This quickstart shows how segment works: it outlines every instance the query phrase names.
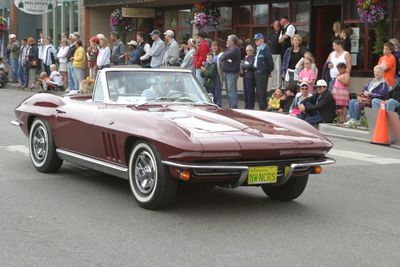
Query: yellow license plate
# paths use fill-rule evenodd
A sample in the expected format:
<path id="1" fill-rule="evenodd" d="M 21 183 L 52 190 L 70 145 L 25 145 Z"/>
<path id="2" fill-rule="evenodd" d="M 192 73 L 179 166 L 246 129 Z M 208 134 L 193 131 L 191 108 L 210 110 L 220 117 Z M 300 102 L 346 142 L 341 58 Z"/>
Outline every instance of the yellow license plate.
<path id="1" fill-rule="evenodd" d="M 248 179 L 248 183 L 249 185 L 260 184 L 273 183 L 277 183 L 278 171 L 278 166 L 263 166 L 259 167 L 249 167 Z"/>

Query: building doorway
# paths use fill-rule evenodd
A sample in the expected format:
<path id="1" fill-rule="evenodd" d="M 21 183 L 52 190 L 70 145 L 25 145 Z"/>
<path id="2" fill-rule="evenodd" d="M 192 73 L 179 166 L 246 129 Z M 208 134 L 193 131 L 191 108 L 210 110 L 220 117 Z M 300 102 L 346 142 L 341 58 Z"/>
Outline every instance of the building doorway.
<path id="1" fill-rule="evenodd" d="M 313 53 L 315 57 L 317 67 L 319 71 L 319 77 L 321 77 L 323 66 L 330 52 L 332 51 L 331 36 L 333 33 L 332 26 L 335 21 L 341 21 L 342 18 L 341 5 L 330 5 L 326 6 L 314 6 L 312 9 L 311 32 L 311 36 L 310 49 Z"/>

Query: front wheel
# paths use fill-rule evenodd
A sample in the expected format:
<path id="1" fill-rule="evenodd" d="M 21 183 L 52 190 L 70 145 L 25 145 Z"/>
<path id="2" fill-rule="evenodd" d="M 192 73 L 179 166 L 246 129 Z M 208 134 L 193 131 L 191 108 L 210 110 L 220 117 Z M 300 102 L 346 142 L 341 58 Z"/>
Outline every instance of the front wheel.
<path id="1" fill-rule="evenodd" d="M 144 208 L 154 210 L 164 208 L 171 204 L 175 197 L 177 189 L 177 181 L 170 178 L 168 168 L 161 163 L 160 157 L 157 151 L 150 143 L 143 141 L 139 141 L 135 145 L 131 153 L 129 163 L 129 181 L 132 192 L 139 205 Z"/>
<path id="2" fill-rule="evenodd" d="M 46 173 L 50 173 L 55 172 L 59 170 L 61 166 L 63 161 L 59 159 L 56 153 L 56 149 L 50 128 L 47 122 L 37 117 L 33 122 L 30 130 L 29 141 L 29 149 L 31 160 L 33 164 L 38 171 Z"/>
<path id="3" fill-rule="evenodd" d="M 261 185 L 262 189 L 267 196 L 271 199 L 273 200 L 284 201 L 290 201 L 297 198 L 298 197 L 302 194 L 307 184 L 308 180 L 308 173 L 307 175 L 292 177 L 285 183 L 283 185 L 275 187 L 274 186 L 266 185 Z"/>

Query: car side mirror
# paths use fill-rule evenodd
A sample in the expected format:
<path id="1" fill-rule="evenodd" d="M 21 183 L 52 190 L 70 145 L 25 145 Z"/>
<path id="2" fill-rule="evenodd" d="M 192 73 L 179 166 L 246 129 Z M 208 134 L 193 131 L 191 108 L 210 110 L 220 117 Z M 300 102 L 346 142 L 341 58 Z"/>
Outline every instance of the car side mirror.
<path id="1" fill-rule="evenodd" d="M 214 101 L 214 95 L 212 93 L 208 93 L 208 95 L 212 101 L 213 103 Z"/>

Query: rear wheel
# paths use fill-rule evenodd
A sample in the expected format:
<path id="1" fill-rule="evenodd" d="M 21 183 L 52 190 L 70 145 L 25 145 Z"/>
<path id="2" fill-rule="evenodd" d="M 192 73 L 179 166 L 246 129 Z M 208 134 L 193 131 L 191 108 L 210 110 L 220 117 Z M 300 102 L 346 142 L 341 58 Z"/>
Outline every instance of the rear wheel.
<path id="1" fill-rule="evenodd" d="M 129 163 L 129 181 L 132 192 L 139 205 L 144 208 L 153 210 L 165 208 L 172 203 L 176 194 L 178 182 L 170 178 L 169 172 L 167 167 L 161 163 L 160 157 L 156 149 L 150 144 L 147 142 L 141 141 L 136 143 L 131 153 Z"/>
<path id="2" fill-rule="evenodd" d="M 41 172 L 50 173 L 58 171 L 61 166 L 63 161 L 59 159 L 56 153 L 56 149 L 50 128 L 45 120 L 39 119 L 41 118 L 36 118 L 33 122 L 30 130 L 29 141 L 29 148 L 31 160 L 36 169 Z"/>
<path id="3" fill-rule="evenodd" d="M 284 184 L 276 187 L 268 185 L 261 185 L 262 189 L 267 196 L 271 199 L 273 200 L 284 201 L 290 201 L 297 198 L 298 197 L 302 194 L 307 184 L 308 178 L 308 173 L 307 175 L 292 177 Z"/>

